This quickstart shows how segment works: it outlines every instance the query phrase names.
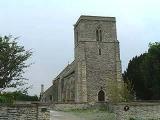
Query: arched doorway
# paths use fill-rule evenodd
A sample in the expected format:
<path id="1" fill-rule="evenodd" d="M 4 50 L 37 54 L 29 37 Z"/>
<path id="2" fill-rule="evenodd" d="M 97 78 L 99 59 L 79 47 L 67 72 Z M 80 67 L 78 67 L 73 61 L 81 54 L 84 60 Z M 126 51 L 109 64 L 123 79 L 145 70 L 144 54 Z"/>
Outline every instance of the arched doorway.
<path id="1" fill-rule="evenodd" d="M 105 94 L 103 90 L 100 90 L 98 94 L 98 101 L 105 101 Z"/>

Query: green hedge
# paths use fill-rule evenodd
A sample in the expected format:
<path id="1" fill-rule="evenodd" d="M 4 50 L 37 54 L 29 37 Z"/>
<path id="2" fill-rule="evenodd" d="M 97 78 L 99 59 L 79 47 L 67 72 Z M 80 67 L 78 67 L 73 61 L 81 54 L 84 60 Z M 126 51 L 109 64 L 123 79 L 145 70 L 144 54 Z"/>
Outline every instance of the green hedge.
<path id="1" fill-rule="evenodd" d="M 13 101 L 38 101 L 38 97 L 35 95 L 36 96 L 32 96 L 19 92 L 21 91 L 17 91 L 15 92 L 9 92 L 0 94 L 0 103 L 13 103 Z"/>

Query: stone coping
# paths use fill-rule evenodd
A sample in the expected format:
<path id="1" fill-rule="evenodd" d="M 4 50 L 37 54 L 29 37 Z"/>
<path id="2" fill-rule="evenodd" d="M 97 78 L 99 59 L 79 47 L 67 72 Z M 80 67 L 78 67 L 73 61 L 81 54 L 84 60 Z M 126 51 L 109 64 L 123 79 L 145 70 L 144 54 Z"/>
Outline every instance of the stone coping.
<path id="1" fill-rule="evenodd" d="M 20 102 L 14 102 L 13 104 L 11 103 L 0 103 L 0 106 L 4 106 L 13 107 L 28 107 L 41 106 L 49 106 L 50 104 L 49 103 L 35 102 L 30 101 L 29 103 L 29 101 L 25 102 L 26 101 L 22 101 Z"/>
<path id="2" fill-rule="evenodd" d="M 105 104 L 118 105 L 130 105 L 134 106 L 145 105 L 160 105 L 160 101 L 134 101 L 132 102 L 120 102 L 116 103 L 106 102 L 96 102 L 92 103 L 84 102 L 77 102 L 79 103 L 75 102 L 65 102 L 67 103 L 61 102 L 56 102 L 52 104 Z"/>
<path id="3" fill-rule="evenodd" d="M 79 23 L 81 20 L 95 20 L 99 21 L 99 20 L 103 21 L 107 21 L 114 22 L 116 21 L 116 18 L 115 17 L 111 17 L 97 16 L 83 15 L 81 15 L 78 20 L 74 25 L 76 27 Z"/>
<path id="4" fill-rule="evenodd" d="M 147 106 L 160 105 L 160 101 L 137 101 L 133 102 L 126 102 L 116 103 L 112 103 L 112 105 L 125 105 L 138 106 Z"/>
<path id="5" fill-rule="evenodd" d="M 76 103 L 78 102 L 74 103 L 76 102 L 65 102 L 67 103 L 61 102 L 56 102 L 52 104 L 90 104 L 86 102 L 82 102 Z"/>

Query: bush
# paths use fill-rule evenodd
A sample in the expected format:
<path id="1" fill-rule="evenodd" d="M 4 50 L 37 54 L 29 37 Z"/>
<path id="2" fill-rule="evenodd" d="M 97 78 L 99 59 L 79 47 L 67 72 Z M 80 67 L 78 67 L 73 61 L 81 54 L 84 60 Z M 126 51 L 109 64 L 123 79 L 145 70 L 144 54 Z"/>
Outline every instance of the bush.
<path id="1" fill-rule="evenodd" d="M 13 103 L 14 98 L 13 97 L 12 95 L 6 94 L 0 94 L 0 103 Z"/>
<path id="2" fill-rule="evenodd" d="M 15 91 L 17 92 L 9 92 L 0 94 L 0 103 L 13 103 L 13 101 L 38 101 L 38 97 L 36 95 L 34 96 L 30 96 L 19 91 Z"/>

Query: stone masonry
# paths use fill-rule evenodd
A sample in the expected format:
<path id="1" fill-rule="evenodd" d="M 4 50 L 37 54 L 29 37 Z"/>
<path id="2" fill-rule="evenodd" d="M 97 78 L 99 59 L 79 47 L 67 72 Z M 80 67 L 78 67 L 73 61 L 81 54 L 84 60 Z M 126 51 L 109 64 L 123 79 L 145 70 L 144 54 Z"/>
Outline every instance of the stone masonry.
<path id="1" fill-rule="evenodd" d="M 0 120 L 50 120 L 50 112 L 48 108 L 48 106 L 44 105 L 40 104 L 42 105 L 36 104 L 15 104 L 13 105 L 0 105 Z"/>
<path id="2" fill-rule="evenodd" d="M 109 85 L 114 82 L 118 84 L 121 80 L 121 67 L 119 47 L 119 43 L 117 39 L 116 26 L 116 21 L 115 17 L 111 17 L 89 16 L 80 16 L 80 17 L 74 26 L 74 45 L 75 43 L 74 52 L 75 60 L 64 69 L 53 81 L 53 85 L 47 90 L 43 93 L 41 93 L 41 101 L 46 102 L 50 102 L 67 103 L 71 102 L 78 103 L 89 103 L 101 101 L 106 101 L 110 100 L 109 95 Z"/>
<path id="3" fill-rule="evenodd" d="M 116 116 L 116 120 L 130 120 L 131 118 L 135 120 L 159 120 L 160 118 L 160 105 L 159 101 L 155 102 L 138 102 L 124 103 L 120 103 L 112 105 L 112 110 L 115 114 Z M 128 110 L 124 110 L 124 109 L 127 105 L 129 108 Z"/>

